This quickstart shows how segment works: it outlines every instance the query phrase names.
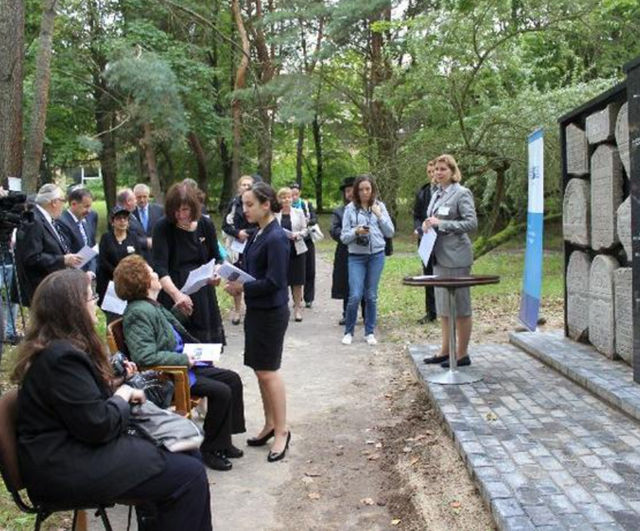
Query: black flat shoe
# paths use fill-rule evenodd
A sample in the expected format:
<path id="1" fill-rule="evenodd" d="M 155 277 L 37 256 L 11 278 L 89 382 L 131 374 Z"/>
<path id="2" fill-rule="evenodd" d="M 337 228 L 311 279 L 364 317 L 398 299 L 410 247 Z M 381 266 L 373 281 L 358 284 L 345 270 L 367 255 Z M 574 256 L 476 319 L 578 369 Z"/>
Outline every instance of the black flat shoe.
<path id="1" fill-rule="evenodd" d="M 340 325 L 338 326 L 344 326 L 346 322 L 346 320 L 344 317 L 340 319 L 338 324 Z"/>
<path id="2" fill-rule="evenodd" d="M 202 456 L 203 462 L 210 468 L 214 470 L 221 471 L 228 471 L 232 469 L 232 464 L 224 455 L 221 451 L 216 451 L 212 452 L 204 452 Z"/>
<path id="3" fill-rule="evenodd" d="M 291 431 L 289 431 L 288 434 L 286 444 L 284 450 L 281 452 L 269 452 L 268 456 L 267 458 L 268 462 L 275 462 L 281 460 L 285 457 L 287 450 L 288 450 L 291 439 Z"/>
<path id="4" fill-rule="evenodd" d="M 238 448 L 233 445 L 232 444 L 230 448 L 225 450 L 224 453 L 225 457 L 228 459 L 230 458 L 235 459 L 243 457 L 244 453 L 243 450 L 242 450 Z"/>
<path id="5" fill-rule="evenodd" d="M 438 355 L 440 356 L 425 357 L 422 361 L 426 364 L 438 364 L 448 360 L 450 356 L 446 355 Z"/>
<path id="6" fill-rule="evenodd" d="M 272 429 L 262 437 L 258 438 L 259 437 L 252 437 L 247 440 L 247 445 L 253 447 L 260 447 L 266 445 L 269 440 L 274 437 L 275 433 L 274 429 Z"/>
<path id="7" fill-rule="evenodd" d="M 458 359 L 457 364 L 458 367 L 462 367 L 471 365 L 471 360 L 469 356 L 467 355 L 462 358 Z M 442 363 L 441 362 L 441 367 L 445 368 L 449 368 L 450 366 L 449 360 L 447 356 L 447 360 Z"/>
<path id="8" fill-rule="evenodd" d="M 437 320 L 437 315 L 435 314 L 426 314 L 416 322 L 419 324 L 424 325 L 430 323 L 428 322 L 433 322 Z"/>

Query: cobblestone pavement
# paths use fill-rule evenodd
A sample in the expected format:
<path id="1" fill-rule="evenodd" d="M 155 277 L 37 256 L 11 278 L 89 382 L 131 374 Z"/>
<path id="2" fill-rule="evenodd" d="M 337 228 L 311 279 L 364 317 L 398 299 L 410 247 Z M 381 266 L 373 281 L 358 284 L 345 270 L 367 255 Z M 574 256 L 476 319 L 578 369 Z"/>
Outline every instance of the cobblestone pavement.
<path id="1" fill-rule="evenodd" d="M 640 529 L 640 425 L 616 409 L 602 402 L 587 391 L 512 345 L 474 345 L 473 369 L 484 376 L 483 381 L 471 385 L 445 386 L 423 383 L 438 409 L 485 501 L 490 507 L 500 530 L 595 530 L 604 531 Z M 409 351 L 420 379 L 431 371 L 443 371 L 421 363 L 423 356 L 437 354 L 436 347 L 410 347 Z"/>
<path id="2" fill-rule="evenodd" d="M 606 402 L 619 408 L 640 422 L 640 385 L 633 383 L 633 369 L 622 360 L 616 361 L 609 360 L 599 353 L 590 345 L 578 343 L 569 339 L 565 338 L 562 331 L 557 331 L 546 333 L 510 333 L 510 342 L 519 347 L 575 382 L 584 387 Z"/>

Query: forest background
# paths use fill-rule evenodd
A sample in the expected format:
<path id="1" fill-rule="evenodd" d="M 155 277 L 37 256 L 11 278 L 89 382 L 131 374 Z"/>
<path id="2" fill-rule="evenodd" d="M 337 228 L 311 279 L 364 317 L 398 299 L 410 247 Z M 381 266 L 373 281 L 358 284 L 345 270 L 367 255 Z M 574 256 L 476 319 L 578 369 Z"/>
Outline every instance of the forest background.
<path id="1" fill-rule="evenodd" d="M 257 173 L 277 187 L 296 181 L 322 212 L 340 203 L 339 185 L 343 178 L 364 172 L 376 175 L 383 198 L 395 216 L 408 216 L 417 189 L 426 182 L 425 162 L 446 151 L 460 161 L 465 185 L 473 189 L 481 222 L 475 250 L 482 254 L 523 228 L 526 215 L 526 136 L 539 126 L 545 128 L 545 187 L 547 220 L 559 219 L 561 210 L 560 160 L 557 118 L 622 80 L 622 65 L 640 53 L 640 0 L 69 0 L 0 0 L 0 179 L 21 175 L 27 192 L 61 176 L 77 177 L 78 167 L 101 168 L 103 189 L 98 194 L 111 207 L 118 187 L 146 181 L 159 201 L 171 183 L 189 176 L 197 180 L 213 209 L 223 209 L 233 195 L 237 176 Z"/>

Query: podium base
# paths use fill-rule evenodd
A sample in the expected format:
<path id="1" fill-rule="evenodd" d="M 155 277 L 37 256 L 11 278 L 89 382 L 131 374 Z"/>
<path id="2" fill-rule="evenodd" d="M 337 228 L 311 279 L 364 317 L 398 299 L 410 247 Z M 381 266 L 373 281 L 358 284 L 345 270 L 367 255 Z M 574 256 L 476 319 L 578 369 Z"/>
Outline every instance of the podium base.
<path id="1" fill-rule="evenodd" d="M 431 383 L 443 385 L 459 385 L 477 382 L 482 380 L 483 377 L 472 371 L 449 370 L 443 373 L 429 374 L 425 376 L 425 380 Z"/>

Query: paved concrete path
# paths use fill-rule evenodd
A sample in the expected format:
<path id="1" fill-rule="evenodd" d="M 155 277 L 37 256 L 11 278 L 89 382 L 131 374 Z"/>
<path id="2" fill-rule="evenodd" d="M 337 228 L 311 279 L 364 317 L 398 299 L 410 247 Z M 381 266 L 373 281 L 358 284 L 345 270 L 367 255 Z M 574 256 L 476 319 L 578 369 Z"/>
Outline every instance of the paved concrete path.
<path id="1" fill-rule="evenodd" d="M 474 371 L 484 375 L 483 381 L 471 385 L 445 386 L 424 383 L 427 391 L 439 410 L 482 494 L 491 509 L 500 530 L 519 531 L 525 530 L 636 531 L 640 528 L 640 427 L 636 421 L 597 399 L 587 391 L 511 345 L 475 345 L 472 355 Z M 411 347 L 410 352 L 419 376 L 442 370 L 421 363 L 427 353 L 436 354 L 435 347 Z"/>
<path id="2" fill-rule="evenodd" d="M 225 325 L 228 343 L 220 365 L 237 371 L 242 377 L 245 387 L 245 409 L 248 433 L 234 438 L 235 445 L 245 450 L 245 457 L 234 461 L 234 470 L 224 473 L 209 471 L 215 529 L 219 531 L 239 531 L 325 529 L 381 530 L 389 528 L 390 517 L 387 508 L 376 505 L 355 512 L 333 515 L 320 503 L 308 505 L 309 486 L 314 476 L 309 470 L 328 476 L 326 465 L 320 462 L 319 452 L 311 448 L 319 442 L 324 449 L 326 439 L 333 459 L 338 460 L 335 448 L 356 441 L 360 449 L 367 438 L 375 411 L 370 398 L 379 394 L 376 385 L 382 386 L 384 376 L 371 374 L 367 361 L 376 350 L 366 345 L 362 336 L 362 328 L 358 325 L 353 345 L 347 347 L 340 345 L 343 329 L 336 324 L 341 314 L 341 302 L 330 299 L 331 266 L 319 256 L 317 262 L 318 267 L 317 296 L 313 309 L 305 311 L 302 324 L 291 321 L 287 332 L 282 372 L 287 386 L 288 414 L 292 436 L 291 449 L 284 461 L 269 464 L 266 459 L 269 447 L 251 449 L 245 446 L 245 437 L 258 433 L 262 426 L 263 416 L 259 392 L 253 371 L 243 365 L 243 326 Z M 362 497 L 370 494 L 359 494 L 358 488 L 376 490 L 376 478 L 360 481 L 357 476 L 363 472 L 354 466 L 352 474 L 356 487 L 341 485 L 344 497 Z M 126 508 L 118 507 L 108 511 L 116 529 L 126 529 Z M 342 418 L 338 433 L 330 434 L 324 427 L 336 422 Z M 304 503 L 304 509 L 298 511 L 295 525 L 289 523 L 296 506 Z M 90 529 L 103 529 L 93 521 Z M 368 391 L 367 384 L 372 384 L 372 392 Z"/>

